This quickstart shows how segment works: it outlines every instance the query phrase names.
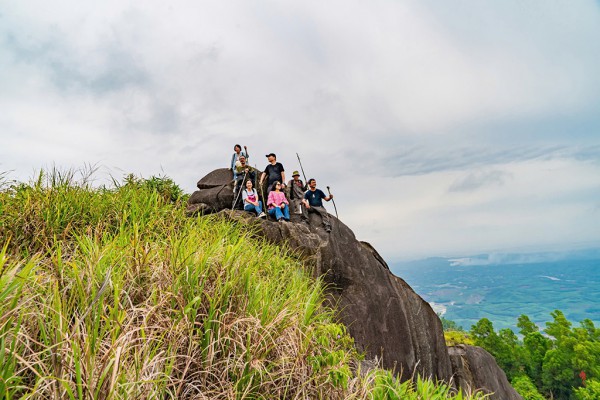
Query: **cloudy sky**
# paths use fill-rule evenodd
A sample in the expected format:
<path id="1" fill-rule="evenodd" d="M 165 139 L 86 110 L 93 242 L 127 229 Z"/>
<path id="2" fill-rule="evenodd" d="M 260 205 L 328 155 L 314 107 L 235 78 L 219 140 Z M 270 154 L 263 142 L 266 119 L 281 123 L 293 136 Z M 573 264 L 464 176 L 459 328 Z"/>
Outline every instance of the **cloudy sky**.
<path id="1" fill-rule="evenodd" d="M 556 250 L 600 245 L 600 2 L 589 0 L 565 1 L 480 0 L 462 1 L 251 1 L 60 1 L 0 0 L 0 172 L 9 170 L 11 179 L 28 180 L 38 169 L 54 165 L 65 168 L 99 165 L 98 180 L 131 172 L 141 176 L 168 175 L 190 193 L 198 179 L 215 168 L 227 166 L 235 142 L 248 146 L 252 163 L 264 169 L 266 153 L 275 151 L 288 172 L 298 168 L 296 153 L 300 154 L 307 174 L 333 189 L 340 217 L 362 239 L 370 242 L 390 261 L 430 256 L 462 256 L 480 252 Z"/>

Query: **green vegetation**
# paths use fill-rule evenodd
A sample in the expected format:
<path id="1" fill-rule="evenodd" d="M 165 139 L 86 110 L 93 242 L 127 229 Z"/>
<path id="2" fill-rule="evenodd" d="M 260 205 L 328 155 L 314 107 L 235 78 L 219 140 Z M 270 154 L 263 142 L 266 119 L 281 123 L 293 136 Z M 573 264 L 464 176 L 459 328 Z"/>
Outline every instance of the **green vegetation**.
<path id="1" fill-rule="evenodd" d="M 548 398 L 559 399 L 600 399 L 600 386 L 598 382 L 600 375 L 600 329 L 596 328 L 591 320 L 586 319 L 581 322 L 579 327 L 573 327 L 561 311 L 556 310 L 551 314 L 553 321 L 547 323 L 544 333 L 540 332 L 537 326 L 525 315 L 520 316 L 517 324 L 524 339 L 520 340 L 509 328 L 495 332 L 491 321 L 484 318 L 471 328 L 470 334 L 476 345 L 483 347 L 495 357 L 500 367 L 504 370 L 516 389 L 527 399 L 540 399 L 542 394 Z"/>
<path id="2" fill-rule="evenodd" d="M 168 178 L 139 179 L 131 176 L 109 188 L 91 186 L 89 173 L 77 180 L 74 172 L 54 171 L 29 184 L 9 182 L 0 174 L 0 398 L 137 399 L 197 398 L 226 399 L 260 399 L 289 398 L 443 399 L 484 398 L 479 392 L 467 397 L 446 385 L 418 378 L 414 382 L 399 383 L 389 372 L 376 369 L 365 373 L 360 371 L 360 359 L 344 326 L 336 323 L 332 311 L 324 306 L 324 285 L 307 274 L 302 263 L 284 248 L 271 245 L 253 235 L 252 226 L 242 226 L 217 216 L 185 218 L 183 192 Z"/>
<path id="3" fill-rule="evenodd" d="M 438 314 L 439 319 L 440 318 L 444 332 L 444 336 L 445 340 L 447 346 L 454 346 L 459 344 L 474 345 L 473 341 L 470 337 L 469 333 L 466 331 L 454 321 L 444 318 L 442 315 Z"/>

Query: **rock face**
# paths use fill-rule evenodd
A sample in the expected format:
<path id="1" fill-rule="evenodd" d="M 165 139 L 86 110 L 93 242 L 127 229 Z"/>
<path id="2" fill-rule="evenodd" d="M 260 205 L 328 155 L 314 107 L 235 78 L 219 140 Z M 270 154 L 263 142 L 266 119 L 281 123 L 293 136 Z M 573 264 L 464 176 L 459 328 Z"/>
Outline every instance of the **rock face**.
<path id="1" fill-rule="evenodd" d="M 231 207 L 233 200 L 233 174 L 229 169 L 224 168 L 213 171 L 198 181 L 197 186 L 200 190 L 194 192 L 188 201 L 187 213 L 190 215 L 197 213 L 205 213 L 205 214 L 217 212 Z"/>
<path id="2" fill-rule="evenodd" d="M 448 347 L 454 373 L 454 378 L 457 384 L 466 391 L 470 389 L 479 389 L 487 393 L 492 393 L 489 399 L 500 400 L 524 400 L 509 383 L 504 372 L 498 366 L 492 355 L 480 347 L 463 345 Z"/>
<path id="3" fill-rule="evenodd" d="M 249 213 L 241 211 L 229 212 L 233 198 L 230 182 L 232 178 L 231 172 L 222 168 L 209 174 L 198 182 L 199 190 L 189 198 L 188 214 L 221 212 L 226 218 L 257 224 L 259 234 L 274 243 L 285 243 L 305 259 L 312 266 L 315 276 L 321 276 L 328 285 L 331 302 L 338 308 L 340 321 L 346 325 L 359 350 L 365 352 L 370 359 L 377 359 L 384 368 L 393 370 L 404 380 L 409 379 L 416 372 L 424 376 L 451 382 L 453 374 L 451 361 L 445 344 L 441 322 L 427 302 L 414 292 L 406 282 L 392 274 L 384 260 L 370 244 L 357 241 L 351 229 L 331 215 L 332 232 L 325 232 L 319 215 L 311 214 L 308 222 L 302 222 L 299 215 L 292 215 L 292 222 L 276 222 L 272 220 L 259 220 Z M 497 381 L 472 381 L 495 392 Z M 492 357 L 493 365 L 498 368 Z"/>

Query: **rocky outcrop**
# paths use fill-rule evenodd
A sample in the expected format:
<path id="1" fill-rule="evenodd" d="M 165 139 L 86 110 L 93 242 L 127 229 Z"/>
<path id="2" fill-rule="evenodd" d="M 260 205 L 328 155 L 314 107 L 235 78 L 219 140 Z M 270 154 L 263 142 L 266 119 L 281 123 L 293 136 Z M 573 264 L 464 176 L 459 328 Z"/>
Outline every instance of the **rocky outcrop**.
<path id="1" fill-rule="evenodd" d="M 454 378 L 458 386 L 462 388 L 466 391 L 477 389 L 490 394 L 490 399 L 499 400 L 524 400 L 509 383 L 505 374 L 498 366 L 492 355 L 482 348 L 474 346 L 462 345 L 456 345 L 448 348 L 454 374 Z"/>
<path id="2" fill-rule="evenodd" d="M 274 243 L 285 243 L 306 261 L 316 276 L 320 276 L 327 284 L 331 302 L 339 311 L 339 318 L 347 327 L 359 350 L 365 352 L 370 359 L 376 359 L 384 368 L 393 370 L 404 380 L 409 379 L 415 372 L 425 376 L 451 382 L 453 374 L 451 361 L 445 344 L 441 322 L 429 305 L 402 279 L 392 274 L 384 260 L 370 244 L 358 241 L 351 229 L 331 215 L 332 232 L 325 232 L 319 215 L 311 214 L 308 222 L 301 221 L 300 216 L 292 215 L 292 222 L 276 222 L 272 220 L 260 220 L 242 211 L 229 211 L 233 198 L 230 182 L 232 178 L 231 172 L 222 168 L 209 174 L 198 182 L 199 190 L 189 198 L 188 214 L 221 212 L 225 217 L 240 222 L 256 224 L 257 234 Z M 496 381 L 472 381 L 494 391 Z"/>
<path id="3" fill-rule="evenodd" d="M 194 192 L 188 200 L 187 215 L 193 215 L 199 213 L 207 214 L 216 212 L 231 207 L 233 200 L 233 174 L 229 169 L 224 168 L 213 171 L 198 181 L 197 186 L 199 190 Z"/>

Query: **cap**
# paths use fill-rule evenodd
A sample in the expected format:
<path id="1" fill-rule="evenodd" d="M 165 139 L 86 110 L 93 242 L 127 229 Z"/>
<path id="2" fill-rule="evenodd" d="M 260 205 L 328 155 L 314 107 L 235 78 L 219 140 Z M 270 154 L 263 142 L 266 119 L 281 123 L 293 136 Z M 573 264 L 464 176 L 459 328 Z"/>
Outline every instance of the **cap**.
<path id="1" fill-rule="evenodd" d="M 297 171 L 293 171 L 292 177 L 296 176 L 300 176 L 299 172 Z"/>
<path id="2" fill-rule="evenodd" d="M 268 157 L 272 156 L 276 158 L 276 157 L 275 153 L 270 153 L 268 154 L 264 157 Z"/>

